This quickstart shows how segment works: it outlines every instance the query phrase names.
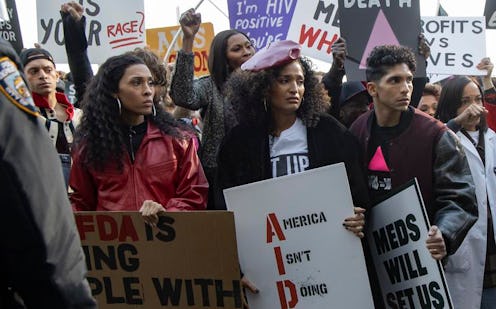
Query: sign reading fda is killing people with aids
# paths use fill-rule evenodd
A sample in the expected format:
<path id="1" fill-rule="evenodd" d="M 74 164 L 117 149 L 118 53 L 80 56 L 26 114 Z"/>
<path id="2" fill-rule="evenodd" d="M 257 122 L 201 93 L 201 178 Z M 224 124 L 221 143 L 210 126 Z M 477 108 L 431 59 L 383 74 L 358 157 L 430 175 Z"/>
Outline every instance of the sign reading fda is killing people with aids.
<path id="1" fill-rule="evenodd" d="M 443 270 L 440 262 L 433 259 L 426 247 L 426 241 L 430 224 L 422 200 L 420 190 L 416 181 L 412 181 L 406 186 L 395 191 L 392 196 L 372 207 L 367 213 L 367 223 L 365 233 L 382 295 L 385 308 L 453 308 Z"/>
<path id="2" fill-rule="evenodd" d="M 224 190 L 228 209 L 234 211 L 236 226 L 236 235 L 241 268 L 245 276 L 256 285 L 261 292 L 257 294 L 247 293 L 250 308 L 262 309 L 291 308 L 317 309 L 328 308 L 373 308 L 373 304 L 365 262 L 360 239 L 344 228 L 342 224 L 345 218 L 353 215 L 353 205 L 344 164 L 342 163 L 295 174 L 262 181 Z"/>
<path id="3" fill-rule="evenodd" d="M 242 298 L 239 265 L 237 255 L 233 214 L 225 211 L 211 212 L 169 212 L 159 217 L 159 222 L 153 227 L 145 223 L 139 212 L 76 212 L 75 218 L 81 241 L 88 271 L 88 280 L 93 295 L 102 309 L 113 308 L 182 308 L 242 308 Z"/>

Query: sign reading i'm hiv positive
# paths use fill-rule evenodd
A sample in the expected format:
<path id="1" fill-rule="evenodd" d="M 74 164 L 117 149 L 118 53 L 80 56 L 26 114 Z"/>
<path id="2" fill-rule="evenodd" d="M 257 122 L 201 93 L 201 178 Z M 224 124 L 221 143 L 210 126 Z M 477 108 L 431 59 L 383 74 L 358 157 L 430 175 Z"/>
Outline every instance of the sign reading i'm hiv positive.
<path id="1" fill-rule="evenodd" d="M 290 308 L 320 309 L 325 308 L 373 308 L 372 298 L 361 243 L 355 235 L 343 228 L 342 221 L 353 214 L 353 206 L 344 164 L 338 164 L 224 190 L 228 209 L 235 211 L 236 235 L 241 268 L 245 276 L 253 282 L 262 293 L 256 294 L 247 293 L 250 307 L 259 309 Z"/>
<path id="2" fill-rule="evenodd" d="M 429 226 L 427 215 L 424 207 L 417 182 L 413 181 L 404 187 L 397 190 L 393 196 L 374 206 L 367 212 L 367 222 L 365 234 L 368 240 L 370 253 L 378 279 L 384 303 L 387 308 L 453 308 L 443 271 L 440 263 L 432 258 L 425 244 L 427 237 Z"/>

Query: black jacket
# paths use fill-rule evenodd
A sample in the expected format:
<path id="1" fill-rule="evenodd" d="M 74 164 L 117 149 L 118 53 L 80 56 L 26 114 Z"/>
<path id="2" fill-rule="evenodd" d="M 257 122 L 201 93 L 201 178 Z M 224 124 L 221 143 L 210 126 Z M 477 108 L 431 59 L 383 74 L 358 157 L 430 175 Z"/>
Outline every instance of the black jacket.
<path id="1" fill-rule="evenodd" d="M 34 105 L 27 88 L 20 77 L 15 79 L 15 87 L 10 77 L 15 75 L 6 69 L 7 62 L 2 60 L 2 73 L 6 73 L 0 84 L 2 91 L 0 95 L 0 197 L 1 201 L 0 236 L 0 308 L 14 308 L 11 296 L 13 292 L 20 296 L 26 308 L 96 308 L 96 302 L 92 297 L 86 277 L 86 267 L 80 241 L 63 178 L 59 159 L 41 119 L 34 115 Z M 0 46 L 0 57 L 5 55 L 4 46 Z M 9 57 L 16 57 L 6 52 Z M 8 97 L 2 93 L 10 93 Z"/>
<path id="2" fill-rule="evenodd" d="M 272 178 L 268 134 L 266 129 L 247 127 L 239 124 L 225 137 L 219 151 L 218 162 L 218 172 L 219 190 Z M 368 195 L 359 145 L 357 140 L 347 129 L 331 116 L 322 114 L 319 122 L 316 127 L 307 128 L 308 145 L 310 169 L 321 167 L 341 162 L 345 163 L 353 199 L 355 206 L 368 208 Z M 221 191 L 217 193 L 221 198 L 220 209 L 227 209 Z"/>

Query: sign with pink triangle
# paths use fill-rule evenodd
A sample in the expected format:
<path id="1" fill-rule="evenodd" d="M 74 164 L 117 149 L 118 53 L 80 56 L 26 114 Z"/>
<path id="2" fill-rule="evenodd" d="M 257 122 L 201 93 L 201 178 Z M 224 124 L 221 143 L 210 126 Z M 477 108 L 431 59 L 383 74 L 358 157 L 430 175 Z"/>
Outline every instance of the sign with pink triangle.
<path id="1" fill-rule="evenodd" d="M 365 75 L 366 61 L 370 53 L 375 46 L 382 45 L 401 45 L 409 47 L 415 52 L 417 63 L 416 77 L 425 77 L 425 58 L 418 53 L 418 48 L 419 36 L 421 32 L 420 15 L 420 7 L 419 0 L 389 1 L 382 1 L 372 0 L 368 1 L 360 0 L 339 0 L 339 11 L 341 36 L 346 39 L 347 49 L 348 54 L 345 64 L 346 75 L 348 80 L 362 81 L 366 80 Z"/>

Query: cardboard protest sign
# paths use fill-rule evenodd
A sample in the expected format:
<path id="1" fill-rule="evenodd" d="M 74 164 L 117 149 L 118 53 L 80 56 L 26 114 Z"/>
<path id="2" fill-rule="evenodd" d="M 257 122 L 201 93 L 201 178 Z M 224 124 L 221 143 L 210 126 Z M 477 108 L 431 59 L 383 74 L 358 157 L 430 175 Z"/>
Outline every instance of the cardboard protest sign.
<path id="1" fill-rule="evenodd" d="M 328 62 L 332 62 L 332 45 L 339 37 L 340 33 L 338 15 L 338 0 L 327 1 L 319 0 L 312 0 L 310 1 L 298 1 L 291 23 L 288 33 L 288 38 L 302 45 L 302 51 L 304 55 Z"/>
<path id="2" fill-rule="evenodd" d="M 486 20 L 486 28 L 489 29 L 496 29 L 496 2 L 493 0 L 486 0 L 485 5 L 484 15 Z"/>
<path id="3" fill-rule="evenodd" d="M 220 212 L 168 212 L 160 218 L 156 228 L 145 224 L 139 212 L 77 212 L 75 216 L 86 259 L 90 287 L 101 308 L 242 308 L 242 302 L 239 266 L 237 257 L 233 213 Z"/>
<path id="4" fill-rule="evenodd" d="M 234 0 L 228 0 L 228 5 L 230 24 L 230 29 L 236 29 L 247 34 L 252 41 L 256 50 L 264 47 L 272 42 L 286 39 L 288 30 L 297 0 L 246 0 L 242 1 Z"/>
<path id="5" fill-rule="evenodd" d="M 416 54 L 417 66 L 415 77 L 425 77 L 425 60 L 422 56 L 418 54 L 418 48 L 419 36 L 421 32 L 420 19 L 420 11 L 419 0 L 395 0 L 389 1 L 367 0 L 339 0 L 339 14 L 341 35 L 346 39 L 348 56 L 345 62 L 346 75 L 348 80 L 362 81 L 366 79 L 365 77 L 366 61 L 371 51 L 375 46 L 382 45 L 401 45 L 409 47 Z"/>
<path id="6" fill-rule="evenodd" d="M 426 247 L 425 243 L 430 225 L 423 203 L 420 190 L 416 180 L 394 191 L 393 195 L 375 206 L 367 212 L 367 223 L 365 232 L 385 305 L 388 308 L 453 308 L 443 271 L 441 263 L 433 259 Z"/>
<path id="7" fill-rule="evenodd" d="M 116 1 L 94 0 L 81 1 L 84 8 L 84 15 L 86 18 L 86 34 L 88 42 L 88 53 L 91 63 L 102 63 L 111 56 L 120 54 L 138 47 L 143 47 L 145 44 L 144 19 L 144 0 L 124 0 Z M 64 38 L 63 27 L 60 12 L 60 5 L 68 1 L 62 0 L 37 0 L 38 42 L 51 53 L 56 63 L 67 63 L 67 59 L 64 44 Z"/>
<path id="8" fill-rule="evenodd" d="M 199 77 L 200 76 L 209 74 L 208 67 L 208 58 L 210 46 L 214 36 L 213 23 L 202 23 L 197 34 L 196 34 L 193 46 L 194 60 L 194 68 L 195 76 Z M 163 59 L 172 42 L 174 36 L 180 28 L 180 26 L 174 26 L 170 27 L 156 28 L 146 30 L 147 44 L 153 52 L 154 51 L 162 59 Z M 182 40 L 181 38 L 176 41 L 176 43 L 173 47 L 173 52 L 170 53 L 169 59 L 165 60 L 169 63 L 174 62 L 177 56 L 177 52 L 182 48 Z"/>
<path id="9" fill-rule="evenodd" d="M 23 43 L 22 38 L 17 11 L 16 7 L 15 0 L 5 0 L 6 10 L 9 20 L 4 20 L 0 21 L 0 36 L 5 40 L 11 43 L 16 52 L 20 53 L 23 48 Z"/>
<path id="10" fill-rule="evenodd" d="M 484 17 L 459 17 L 438 16 L 434 17 L 422 17 L 421 26 L 427 43 L 430 47 L 430 57 L 428 58 L 427 73 L 434 73 L 448 75 L 452 74 L 461 75 L 485 75 L 486 71 L 478 70 L 476 67 L 482 58 L 486 56 L 486 42 L 484 22 Z"/>
<path id="11" fill-rule="evenodd" d="M 374 308 L 360 239 L 342 227 L 345 218 L 353 215 L 353 204 L 344 165 L 341 163 L 325 167 L 223 190 L 228 208 L 234 211 L 240 261 L 243 272 L 262 292 L 256 295 L 248 293 L 248 301 L 251 308 L 263 309 L 286 308 Z"/>

